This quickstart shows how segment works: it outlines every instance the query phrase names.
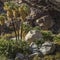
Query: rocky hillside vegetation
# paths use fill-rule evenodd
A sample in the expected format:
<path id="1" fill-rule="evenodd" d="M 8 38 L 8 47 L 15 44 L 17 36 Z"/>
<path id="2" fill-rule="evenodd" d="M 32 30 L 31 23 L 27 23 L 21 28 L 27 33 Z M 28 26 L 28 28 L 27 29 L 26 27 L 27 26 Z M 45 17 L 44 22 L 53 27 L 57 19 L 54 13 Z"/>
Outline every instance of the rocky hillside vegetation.
<path id="1" fill-rule="evenodd" d="M 60 0 L 1 0 L 0 3 L 0 59 L 3 60 L 60 60 Z"/>

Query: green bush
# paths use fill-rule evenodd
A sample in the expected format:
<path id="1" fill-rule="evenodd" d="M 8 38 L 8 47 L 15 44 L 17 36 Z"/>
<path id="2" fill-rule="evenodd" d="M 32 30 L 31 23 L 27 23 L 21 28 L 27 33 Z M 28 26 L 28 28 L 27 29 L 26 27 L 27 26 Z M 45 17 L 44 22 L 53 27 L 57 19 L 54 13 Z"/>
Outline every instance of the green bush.
<path id="1" fill-rule="evenodd" d="M 41 31 L 41 28 L 39 26 L 35 26 L 33 29 L 33 30 L 37 30 Z"/>
<path id="2" fill-rule="evenodd" d="M 26 33 L 27 33 L 31 30 L 39 30 L 40 32 L 41 28 L 39 26 L 33 27 L 32 27 L 28 24 L 23 24 L 23 29 L 25 32 Z"/>
<path id="3" fill-rule="evenodd" d="M 33 28 L 28 24 L 23 24 L 23 32 L 24 30 L 26 34 L 27 33 Z"/>
<path id="4" fill-rule="evenodd" d="M 15 58 L 15 57 L 17 53 L 21 53 L 27 55 L 25 54 L 30 54 L 29 47 L 28 43 L 24 41 L 19 41 L 18 45 L 15 41 L 11 40 L 8 40 L 0 39 L 0 55 L 4 54 L 6 57 L 11 58 Z"/>
<path id="5" fill-rule="evenodd" d="M 8 45 L 8 41 L 0 39 L 0 55 L 5 53 L 5 52 L 7 49 Z"/>
<path id="6" fill-rule="evenodd" d="M 56 35 L 55 35 L 53 40 L 56 42 L 60 42 L 60 34 Z"/>
<path id="7" fill-rule="evenodd" d="M 43 35 L 43 39 L 46 40 L 52 40 L 53 36 L 51 35 L 53 35 L 51 31 L 41 31 L 42 35 Z"/>
<path id="8" fill-rule="evenodd" d="M 5 54 L 3 55 L 9 56 L 13 51 L 14 47 L 16 48 L 16 46 L 14 46 L 14 43 L 13 41 L 8 40 L 0 39 L 0 55 Z M 14 51 L 14 53 L 15 53 L 15 52 Z"/>
<path id="9" fill-rule="evenodd" d="M 41 39 L 33 41 L 39 46 L 41 46 L 44 42 L 45 40 L 44 39 Z"/>

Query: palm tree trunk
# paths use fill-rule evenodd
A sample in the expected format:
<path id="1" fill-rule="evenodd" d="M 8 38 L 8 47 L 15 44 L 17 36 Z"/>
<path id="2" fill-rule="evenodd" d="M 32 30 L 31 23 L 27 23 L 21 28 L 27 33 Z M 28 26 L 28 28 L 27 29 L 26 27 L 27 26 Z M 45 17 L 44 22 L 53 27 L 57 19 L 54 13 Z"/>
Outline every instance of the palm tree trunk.
<path id="1" fill-rule="evenodd" d="M 19 29 L 18 31 L 18 41 L 19 39 Z"/>
<path id="2" fill-rule="evenodd" d="M 20 28 L 19 22 L 18 20 L 17 22 L 18 18 L 16 21 L 17 21 L 16 23 L 17 34 L 17 38 L 19 41 L 19 28 L 20 30 L 19 26 Z"/>
<path id="3" fill-rule="evenodd" d="M 19 41 L 19 24 L 17 22 L 17 28 L 16 26 L 17 30 L 17 37 Z"/>
<path id="4" fill-rule="evenodd" d="M 14 21 L 13 23 L 14 20 L 12 18 L 12 22 L 15 34 L 16 40 L 17 43 L 17 35 L 16 31 Z"/>
<path id="5" fill-rule="evenodd" d="M 24 38 L 22 37 L 23 35 L 23 21 L 21 21 L 21 40 Z"/>

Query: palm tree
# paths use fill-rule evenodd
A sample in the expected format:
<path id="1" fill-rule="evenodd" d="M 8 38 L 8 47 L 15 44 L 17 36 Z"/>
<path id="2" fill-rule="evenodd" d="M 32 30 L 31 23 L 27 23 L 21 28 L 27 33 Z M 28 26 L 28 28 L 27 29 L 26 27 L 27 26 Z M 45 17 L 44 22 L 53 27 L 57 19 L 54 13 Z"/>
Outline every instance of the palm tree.
<path id="1" fill-rule="evenodd" d="M 7 13 L 7 17 L 9 21 L 13 16 L 12 7 L 13 9 L 13 7 L 10 2 L 5 2 L 4 5 L 4 9 Z"/>
<path id="2" fill-rule="evenodd" d="M 30 9 L 28 5 L 24 3 L 22 4 L 21 4 L 20 8 L 19 6 L 15 4 L 10 2 L 7 2 L 3 5 L 5 5 L 4 8 L 7 12 L 7 17 L 11 19 L 13 23 L 14 20 L 16 20 L 16 18 L 20 17 L 21 21 L 21 38 L 22 40 L 23 27 L 23 23 L 27 15 L 28 16 L 30 13 Z M 15 36 L 16 35 L 15 24 L 13 24 L 15 32 Z M 17 36 L 16 39 L 17 41 Z"/>
<path id="3" fill-rule="evenodd" d="M 18 9 L 20 7 L 18 5 L 14 5 L 14 7 L 12 11 L 13 11 L 14 20 L 17 21 L 21 20 L 17 18 L 21 17 L 20 16 L 19 11 Z M 19 41 L 19 25 L 20 24 L 16 23 L 16 29 L 18 29 L 17 32 L 17 38 Z"/>
<path id="4" fill-rule="evenodd" d="M 22 40 L 23 30 L 23 23 L 25 19 L 30 13 L 30 9 L 28 5 L 24 3 L 22 4 L 21 5 L 19 8 L 20 17 L 21 21 L 21 38 Z"/>
<path id="5" fill-rule="evenodd" d="M 19 6 L 16 4 L 15 4 L 12 11 L 13 11 L 13 14 L 14 18 L 20 17 L 19 16 L 19 9 L 18 11 Z"/>
<path id="6" fill-rule="evenodd" d="M 14 16 L 13 15 L 14 3 L 10 2 L 5 2 L 4 5 L 4 10 L 8 11 L 7 12 L 7 17 L 8 21 L 12 21 L 12 22 L 15 34 L 16 38 L 16 42 L 17 40 L 17 36 L 16 32 L 15 25 L 13 22 L 14 22 L 14 17 L 13 19 Z"/>

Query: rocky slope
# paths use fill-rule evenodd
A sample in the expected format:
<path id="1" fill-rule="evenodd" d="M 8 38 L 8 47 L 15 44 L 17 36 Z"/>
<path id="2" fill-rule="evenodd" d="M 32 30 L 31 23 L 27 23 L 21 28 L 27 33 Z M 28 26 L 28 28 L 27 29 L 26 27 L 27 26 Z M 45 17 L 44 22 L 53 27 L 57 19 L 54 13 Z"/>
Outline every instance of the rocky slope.
<path id="1" fill-rule="evenodd" d="M 60 23 L 59 19 L 60 20 L 60 2 L 58 0 L 39 0 L 37 1 L 37 0 L 23 0 L 22 2 L 27 3 L 30 7 L 33 12 L 31 15 L 30 18 L 28 18 L 29 20 L 33 20 L 31 21 L 33 23 L 34 22 L 34 24 L 32 24 L 33 26 L 36 25 L 36 20 L 40 21 L 38 22 L 38 25 L 43 24 L 42 26 L 40 26 L 42 29 L 48 29 L 48 30 L 52 30 L 54 33 L 59 33 L 60 31 L 59 30 L 60 30 L 60 24 L 59 23 Z M 48 16 L 48 17 L 47 16 Z M 35 22 L 34 21 L 35 21 Z"/>
<path id="2" fill-rule="evenodd" d="M 56 0 L 20 0 L 15 3 L 21 4 L 19 3 L 24 3 L 28 4 L 31 10 L 31 13 L 26 19 L 30 25 L 34 27 L 38 25 L 39 27 L 40 25 L 41 29 L 48 30 L 50 30 L 54 32 L 55 33 L 59 33 L 60 31 L 60 1 Z M 2 7 L 1 5 L 0 9 L 1 7 Z M 1 11 L 2 10 L 0 10 L 0 11 Z"/>

